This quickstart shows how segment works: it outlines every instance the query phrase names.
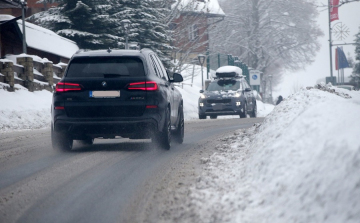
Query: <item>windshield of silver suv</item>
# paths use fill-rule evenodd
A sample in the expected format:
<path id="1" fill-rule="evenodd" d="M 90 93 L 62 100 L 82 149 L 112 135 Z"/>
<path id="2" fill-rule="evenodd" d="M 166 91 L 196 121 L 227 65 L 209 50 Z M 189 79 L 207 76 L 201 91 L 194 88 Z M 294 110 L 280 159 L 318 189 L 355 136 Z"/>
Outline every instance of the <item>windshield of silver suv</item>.
<path id="1" fill-rule="evenodd" d="M 67 77 L 109 77 L 132 76 L 145 76 L 144 68 L 143 63 L 141 59 L 137 57 L 79 57 L 73 59 L 69 66 L 69 69 L 67 73 Z"/>
<path id="2" fill-rule="evenodd" d="M 232 80 L 217 80 L 219 81 L 214 81 L 210 83 L 207 89 L 207 91 L 229 91 L 229 90 L 233 91 L 242 90 L 241 88 L 240 81 Z"/>

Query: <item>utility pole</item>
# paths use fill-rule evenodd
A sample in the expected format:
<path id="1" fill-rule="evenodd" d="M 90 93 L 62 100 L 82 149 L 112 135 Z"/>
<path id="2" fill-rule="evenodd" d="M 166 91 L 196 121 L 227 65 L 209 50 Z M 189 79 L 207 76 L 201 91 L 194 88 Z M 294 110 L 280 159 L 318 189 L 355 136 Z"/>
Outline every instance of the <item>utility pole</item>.
<path id="1" fill-rule="evenodd" d="M 329 46 L 330 62 L 330 77 L 331 81 L 333 80 L 333 76 L 332 61 L 332 36 L 331 31 L 332 33 L 331 24 L 331 0 L 328 0 L 328 10 L 329 26 Z"/>
<path id="2" fill-rule="evenodd" d="M 27 53 L 26 42 L 25 26 L 25 11 L 27 4 L 28 3 L 24 0 L 21 0 L 20 3 L 22 7 L 22 21 L 23 37 L 23 53 L 25 54 Z"/>

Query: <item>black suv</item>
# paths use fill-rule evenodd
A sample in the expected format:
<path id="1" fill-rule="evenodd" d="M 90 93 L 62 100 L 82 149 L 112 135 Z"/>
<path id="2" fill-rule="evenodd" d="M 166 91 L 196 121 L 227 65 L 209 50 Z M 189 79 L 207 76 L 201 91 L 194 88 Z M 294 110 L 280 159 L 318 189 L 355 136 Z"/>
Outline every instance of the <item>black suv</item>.
<path id="1" fill-rule="evenodd" d="M 182 143 L 184 135 L 184 121 L 182 96 L 178 90 L 173 86 L 173 82 L 181 82 L 184 78 L 179 74 L 173 73 L 171 80 L 167 71 L 158 57 L 154 52 L 148 49 L 140 50 L 104 50 L 81 52 L 76 53 L 71 59 L 64 76 L 56 86 L 51 109 L 52 118 L 51 129 L 52 147 L 64 150 L 72 150 L 73 140 L 80 140 L 86 144 L 92 144 L 94 139 L 99 137 L 106 138 L 114 138 L 118 136 L 133 139 L 146 139 L 150 138 L 166 149 L 170 149 L 172 133 L 178 142 Z"/>
<path id="2" fill-rule="evenodd" d="M 206 119 L 207 115 L 212 119 L 216 119 L 220 115 L 238 115 L 242 118 L 246 118 L 248 113 L 252 117 L 257 117 L 257 110 L 256 99 L 248 83 L 242 74 L 240 68 L 230 66 L 226 66 L 218 69 L 216 72 L 216 78 L 210 82 L 205 91 L 200 90 L 201 94 L 198 103 L 198 111 L 199 119 Z"/>

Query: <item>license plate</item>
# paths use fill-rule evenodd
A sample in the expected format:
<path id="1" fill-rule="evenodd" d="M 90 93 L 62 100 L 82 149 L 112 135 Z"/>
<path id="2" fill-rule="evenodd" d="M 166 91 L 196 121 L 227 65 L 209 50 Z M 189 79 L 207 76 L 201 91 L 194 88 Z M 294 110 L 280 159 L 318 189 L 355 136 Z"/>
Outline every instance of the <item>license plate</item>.
<path id="1" fill-rule="evenodd" d="M 120 97 L 120 91 L 89 91 L 89 96 L 92 98 L 115 98 Z"/>
<path id="2" fill-rule="evenodd" d="M 222 108 L 223 108 L 221 104 L 216 104 L 212 106 L 213 110 L 222 110 Z"/>

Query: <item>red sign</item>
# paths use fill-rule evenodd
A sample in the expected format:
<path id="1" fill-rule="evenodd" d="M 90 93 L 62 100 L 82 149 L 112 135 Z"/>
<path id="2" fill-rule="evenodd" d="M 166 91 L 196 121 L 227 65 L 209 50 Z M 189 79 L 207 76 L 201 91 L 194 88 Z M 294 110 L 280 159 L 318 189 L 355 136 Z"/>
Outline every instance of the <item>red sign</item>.
<path id="1" fill-rule="evenodd" d="M 331 22 L 337 20 L 339 20 L 338 9 L 339 4 L 339 0 L 330 0 L 330 20 Z"/>

